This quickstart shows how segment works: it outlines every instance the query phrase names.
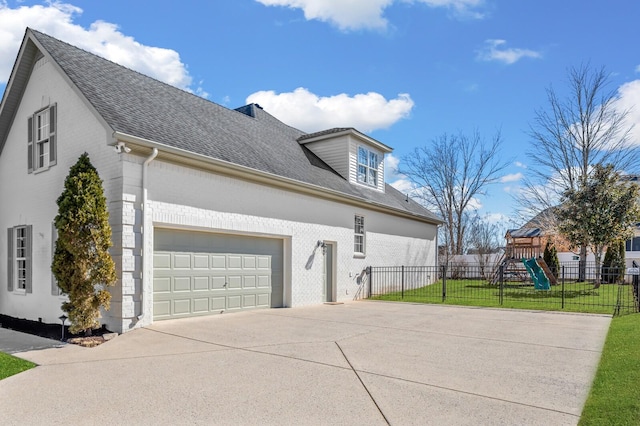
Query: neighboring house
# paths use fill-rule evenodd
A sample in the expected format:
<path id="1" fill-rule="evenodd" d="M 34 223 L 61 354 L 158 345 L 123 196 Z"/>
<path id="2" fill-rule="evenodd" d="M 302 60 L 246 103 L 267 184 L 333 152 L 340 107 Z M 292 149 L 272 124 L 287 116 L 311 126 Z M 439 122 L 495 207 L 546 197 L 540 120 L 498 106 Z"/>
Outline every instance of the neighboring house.
<path id="1" fill-rule="evenodd" d="M 535 216 L 519 229 L 508 230 L 505 236 L 506 242 L 506 258 L 538 257 L 542 256 L 547 241 L 551 241 L 556 247 L 558 258 L 561 263 L 579 261 L 579 251 L 572 251 L 569 242 L 556 231 L 554 208 L 548 208 Z M 632 239 L 626 241 L 625 258 L 628 267 L 635 261 L 640 264 L 640 226 L 636 226 L 635 235 Z M 587 262 L 595 262 L 595 255 L 589 250 L 587 254 Z M 638 180 L 634 177 L 633 181 Z"/>
<path id="2" fill-rule="evenodd" d="M 258 308 L 298 306 L 351 299 L 366 290 L 363 278 L 368 265 L 437 265 L 437 228 L 442 220 L 384 182 L 384 156 L 391 148 L 350 127 L 308 134 L 284 124 L 254 104 L 231 110 L 123 67 L 34 30 L 27 30 L 0 106 L 0 314 L 53 323 L 58 321 L 63 300 L 50 269 L 56 232 L 53 223 L 65 177 L 82 152 L 87 152 L 103 180 L 113 234 L 112 256 L 116 263 L 118 282 L 112 289 L 111 309 L 101 319 L 112 331 L 123 332 L 158 320 Z"/>

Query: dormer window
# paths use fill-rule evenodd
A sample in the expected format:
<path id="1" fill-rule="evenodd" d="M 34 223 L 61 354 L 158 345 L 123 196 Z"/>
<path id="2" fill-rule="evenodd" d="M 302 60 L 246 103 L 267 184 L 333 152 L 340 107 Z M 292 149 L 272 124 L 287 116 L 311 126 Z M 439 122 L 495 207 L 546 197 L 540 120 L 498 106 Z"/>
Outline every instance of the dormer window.
<path id="1" fill-rule="evenodd" d="M 378 185 L 378 154 L 362 146 L 358 146 L 358 169 L 357 178 L 358 182 L 366 184 L 375 187 Z"/>

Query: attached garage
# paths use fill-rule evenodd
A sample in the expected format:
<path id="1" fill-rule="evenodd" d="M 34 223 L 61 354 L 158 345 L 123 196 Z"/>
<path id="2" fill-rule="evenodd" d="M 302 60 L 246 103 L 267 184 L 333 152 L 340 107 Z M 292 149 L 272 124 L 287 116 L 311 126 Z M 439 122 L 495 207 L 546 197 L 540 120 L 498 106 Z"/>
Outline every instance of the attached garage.
<path id="1" fill-rule="evenodd" d="M 154 320 L 194 316 L 258 308 L 283 307 L 283 241 L 279 239 L 243 236 L 157 228 L 154 233 L 153 276 L 153 314 Z"/>

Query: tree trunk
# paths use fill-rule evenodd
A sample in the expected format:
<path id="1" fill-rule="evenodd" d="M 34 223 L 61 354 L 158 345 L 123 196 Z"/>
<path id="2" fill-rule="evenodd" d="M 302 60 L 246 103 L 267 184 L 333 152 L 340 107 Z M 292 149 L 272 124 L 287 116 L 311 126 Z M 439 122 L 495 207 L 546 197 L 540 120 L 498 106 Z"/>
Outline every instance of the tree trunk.
<path id="1" fill-rule="evenodd" d="M 601 281 L 601 273 L 600 268 L 602 252 L 602 248 L 598 247 L 595 251 L 594 256 L 595 254 L 595 280 L 594 289 L 596 289 L 600 287 Z"/>
<path id="2" fill-rule="evenodd" d="M 586 280 L 587 246 L 583 244 L 580 248 L 579 259 L 579 265 L 578 282 L 585 282 Z"/>

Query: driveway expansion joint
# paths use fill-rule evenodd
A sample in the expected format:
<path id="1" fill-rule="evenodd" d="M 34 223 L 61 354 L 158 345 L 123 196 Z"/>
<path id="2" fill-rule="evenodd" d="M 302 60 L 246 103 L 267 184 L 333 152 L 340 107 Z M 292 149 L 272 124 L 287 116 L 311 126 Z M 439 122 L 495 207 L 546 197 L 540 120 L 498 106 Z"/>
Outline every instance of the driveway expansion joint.
<path id="1" fill-rule="evenodd" d="M 353 366 L 341 347 L 337 340 L 335 343 L 338 348 L 351 369 L 358 379 L 362 386 L 365 390 L 369 396 L 371 400 L 376 407 L 380 414 L 383 418 L 387 425 L 391 425 L 389 421 L 368 388 L 360 376 L 358 372 Z"/>

